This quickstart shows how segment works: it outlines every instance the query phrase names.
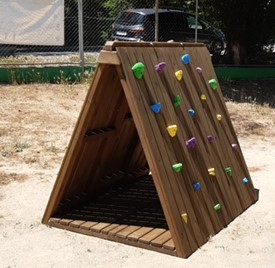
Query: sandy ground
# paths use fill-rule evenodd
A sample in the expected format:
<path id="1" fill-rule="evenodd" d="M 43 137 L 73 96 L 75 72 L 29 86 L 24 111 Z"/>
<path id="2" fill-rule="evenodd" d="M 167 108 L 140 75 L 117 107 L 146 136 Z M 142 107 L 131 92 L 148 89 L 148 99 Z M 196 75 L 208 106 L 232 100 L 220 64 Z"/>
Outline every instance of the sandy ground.
<path id="1" fill-rule="evenodd" d="M 260 200 L 240 216 L 187 259 L 182 259 L 105 240 L 77 234 L 54 228 L 50 228 L 40 223 L 69 140 L 85 96 L 88 85 L 42 85 L 0 86 L 0 232 L 0 267 L 159 267 L 262 267 L 275 267 L 275 182 L 274 178 L 275 140 L 275 110 L 254 104 L 226 102 L 234 125 L 255 187 L 260 189 Z"/>

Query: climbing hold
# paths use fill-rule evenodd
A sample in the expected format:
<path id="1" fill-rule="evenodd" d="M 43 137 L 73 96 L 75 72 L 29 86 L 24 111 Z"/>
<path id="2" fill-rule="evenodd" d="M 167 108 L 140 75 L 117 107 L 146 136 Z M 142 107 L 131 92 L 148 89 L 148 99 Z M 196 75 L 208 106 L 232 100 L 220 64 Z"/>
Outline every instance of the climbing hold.
<path id="1" fill-rule="evenodd" d="M 194 137 L 193 137 L 185 142 L 188 149 L 192 150 L 193 148 L 194 150 L 197 144 L 196 138 Z"/>
<path id="2" fill-rule="evenodd" d="M 210 135 L 209 136 L 208 134 L 207 139 L 209 142 L 210 143 L 212 143 L 214 141 L 214 137 Z"/>
<path id="3" fill-rule="evenodd" d="M 138 62 L 131 67 L 133 68 L 131 68 L 134 74 L 137 79 L 141 79 L 143 76 L 145 69 L 145 67 L 143 63 L 142 62 Z"/>
<path id="4" fill-rule="evenodd" d="M 193 187 L 195 191 L 199 191 L 201 188 L 201 186 L 199 182 L 197 182 L 193 184 Z"/>
<path id="5" fill-rule="evenodd" d="M 174 171 L 176 172 L 180 172 L 182 170 L 183 166 L 183 164 L 181 163 L 177 163 L 172 166 Z"/>
<path id="6" fill-rule="evenodd" d="M 208 171 L 209 175 L 214 176 L 215 176 L 215 168 L 212 168 L 208 169 Z"/>
<path id="7" fill-rule="evenodd" d="M 196 67 L 196 70 L 198 74 L 201 74 L 202 72 L 202 68 L 200 67 Z"/>
<path id="8" fill-rule="evenodd" d="M 151 110 L 155 113 L 160 113 L 161 109 L 162 108 L 161 103 L 156 103 L 150 106 Z"/>
<path id="9" fill-rule="evenodd" d="M 167 127 L 167 130 L 170 136 L 173 137 L 176 135 L 177 131 L 177 125 L 171 125 Z"/>
<path id="10" fill-rule="evenodd" d="M 211 79 L 210 81 L 209 79 L 209 84 L 212 89 L 215 90 L 218 88 L 218 84 L 216 80 L 215 79 Z"/>
<path id="11" fill-rule="evenodd" d="M 183 221 L 187 224 L 188 222 L 188 217 L 187 213 L 183 213 L 181 216 Z"/>
<path id="12" fill-rule="evenodd" d="M 190 59 L 191 61 L 190 56 L 189 54 L 186 54 L 182 56 L 181 59 L 182 61 L 185 65 L 190 64 Z"/>
<path id="13" fill-rule="evenodd" d="M 204 101 L 206 101 L 206 95 L 202 94 L 201 96 L 201 100 Z"/>
<path id="14" fill-rule="evenodd" d="M 215 211 L 219 211 L 222 207 L 221 204 L 218 203 L 214 205 L 214 209 Z"/>
<path id="15" fill-rule="evenodd" d="M 217 115 L 217 120 L 220 121 L 222 120 L 222 115 L 218 114 Z"/>
<path id="16" fill-rule="evenodd" d="M 249 179 L 245 177 L 246 178 L 242 178 L 244 179 L 242 180 L 244 184 L 248 184 L 249 180 Z"/>
<path id="17" fill-rule="evenodd" d="M 177 107 L 179 107 L 181 102 L 181 99 L 179 95 L 178 95 L 174 97 L 174 101 L 172 102 L 174 102 L 174 106 Z"/>
<path id="18" fill-rule="evenodd" d="M 175 72 L 175 75 L 178 81 L 179 80 L 180 81 L 182 79 L 183 75 L 183 71 L 181 70 L 179 70 Z"/>
<path id="19" fill-rule="evenodd" d="M 166 66 L 166 62 L 162 62 L 160 63 L 156 65 L 155 64 L 155 69 L 159 74 L 163 73 L 164 70 Z"/>
<path id="20" fill-rule="evenodd" d="M 232 148 L 233 150 L 237 150 L 238 149 L 238 145 L 236 144 L 232 144 Z"/>
<path id="21" fill-rule="evenodd" d="M 188 112 L 191 117 L 194 117 L 196 113 L 195 110 L 191 109 L 189 109 Z"/>
<path id="22" fill-rule="evenodd" d="M 226 166 L 225 171 L 228 176 L 232 176 L 232 168 L 231 167 L 227 167 Z"/>

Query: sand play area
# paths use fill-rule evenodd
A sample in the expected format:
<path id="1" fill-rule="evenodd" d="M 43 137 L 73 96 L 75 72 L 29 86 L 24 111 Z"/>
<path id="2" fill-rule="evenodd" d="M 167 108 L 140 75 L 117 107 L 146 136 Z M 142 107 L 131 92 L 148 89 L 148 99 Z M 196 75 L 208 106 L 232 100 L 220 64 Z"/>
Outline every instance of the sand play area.
<path id="1" fill-rule="evenodd" d="M 40 84 L 32 85 L 18 85 L 0 86 L 0 245 L 0 267 L 108 267 L 155 267 L 159 268 L 166 267 L 224 267 L 259 267 L 263 268 L 274 267 L 275 259 L 275 212 L 274 208 L 275 200 L 275 110 L 265 105 L 259 105 L 257 101 L 241 102 L 226 101 L 227 106 L 255 187 L 260 190 L 260 200 L 243 213 L 218 234 L 210 238 L 208 242 L 194 253 L 187 259 L 183 259 L 143 249 L 125 245 L 46 226 L 40 223 L 77 119 L 88 89 L 89 84 L 75 85 L 62 84 L 58 85 Z"/>

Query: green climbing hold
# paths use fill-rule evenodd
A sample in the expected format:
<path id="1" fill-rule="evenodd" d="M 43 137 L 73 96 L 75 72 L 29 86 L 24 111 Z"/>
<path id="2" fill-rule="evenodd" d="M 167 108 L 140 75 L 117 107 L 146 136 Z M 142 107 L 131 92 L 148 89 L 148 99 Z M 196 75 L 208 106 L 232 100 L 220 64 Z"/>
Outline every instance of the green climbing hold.
<path id="1" fill-rule="evenodd" d="M 219 211 L 222 207 L 218 202 L 214 207 L 215 211 Z"/>
<path id="2" fill-rule="evenodd" d="M 134 74 L 137 79 L 142 79 L 145 69 L 145 67 L 143 63 L 142 62 L 138 62 L 131 67 L 133 68 L 131 68 Z"/>
<path id="3" fill-rule="evenodd" d="M 179 95 L 178 95 L 174 97 L 174 105 L 175 107 L 179 107 L 181 102 L 181 99 Z"/>
<path id="4" fill-rule="evenodd" d="M 231 167 L 226 167 L 228 168 L 225 168 L 226 173 L 228 176 L 232 176 L 232 172 L 233 174 L 232 169 Z"/>
<path id="5" fill-rule="evenodd" d="M 218 82 L 214 79 L 210 79 L 212 80 L 209 80 L 209 84 L 210 86 L 213 90 L 217 90 L 218 86 Z"/>
<path id="6" fill-rule="evenodd" d="M 177 163 L 172 166 L 174 171 L 176 172 L 180 172 L 182 170 L 183 166 L 183 164 L 181 163 Z"/>

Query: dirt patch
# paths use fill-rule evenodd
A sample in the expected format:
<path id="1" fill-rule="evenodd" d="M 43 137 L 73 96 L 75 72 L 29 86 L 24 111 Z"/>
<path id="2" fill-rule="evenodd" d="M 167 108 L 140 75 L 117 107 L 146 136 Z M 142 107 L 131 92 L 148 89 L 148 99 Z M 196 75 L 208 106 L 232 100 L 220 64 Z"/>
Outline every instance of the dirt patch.
<path id="1" fill-rule="evenodd" d="M 7 86 L 0 86 L 1 95 L 0 118 L 0 136 L 1 140 L 0 151 L 1 162 L 0 165 L 0 184 L 6 184 L 14 180 L 23 180 L 33 176 L 40 169 L 44 169 L 48 170 L 58 167 L 61 163 L 74 127 L 85 98 L 89 85 L 87 84 L 73 85 L 64 84 L 59 85 L 51 84 L 31 84 L 33 85 Z M 235 101 L 227 101 L 226 103 L 236 132 L 239 137 L 260 137 L 265 138 L 275 136 L 275 110 L 268 105 L 260 105 L 256 102 L 250 103 L 239 103 Z M 243 81 L 241 88 L 251 89 L 256 84 Z M 264 90 L 268 90 L 273 87 L 273 83 L 270 81 L 263 81 Z M 233 91 L 236 85 L 234 82 L 231 86 Z M 227 82 L 226 86 L 228 91 L 229 84 Z M 220 85 L 224 88 L 224 84 Z"/>
<path id="2" fill-rule="evenodd" d="M 0 173 L 0 185 L 5 185 L 13 181 L 23 182 L 24 181 L 27 179 L 27 175 L 21 174 L 9 173 L 11 174 Z"/>
<path id="3" fill-rule="evenodd" d="M 14 180 L 25 178 L 34 174 L 40 169 L 48 169 L 57 165 L 61 162 L 74 126 L 84 100 L 87 91 L 88 85 L 61 85 L 39 84 L 32 85 L 6 86 L 0 86 L 1 95 L 0 118 L 0 137 L 1 141 L 0 150 L 0 157 L 2 158 L 0 164 L 0 184 L 5 184 Z"/>

